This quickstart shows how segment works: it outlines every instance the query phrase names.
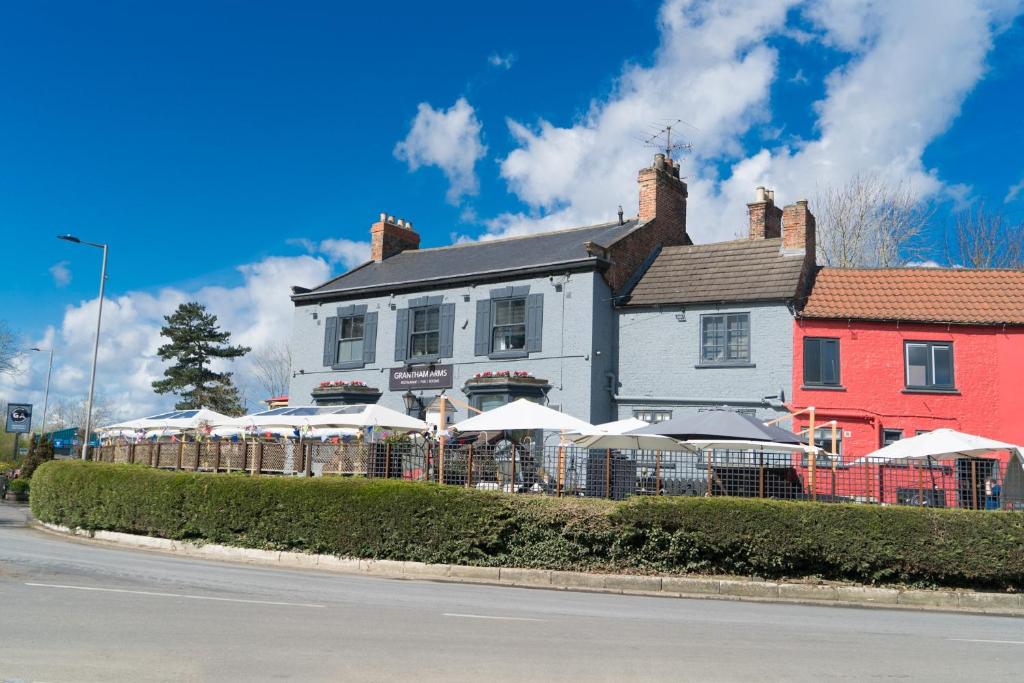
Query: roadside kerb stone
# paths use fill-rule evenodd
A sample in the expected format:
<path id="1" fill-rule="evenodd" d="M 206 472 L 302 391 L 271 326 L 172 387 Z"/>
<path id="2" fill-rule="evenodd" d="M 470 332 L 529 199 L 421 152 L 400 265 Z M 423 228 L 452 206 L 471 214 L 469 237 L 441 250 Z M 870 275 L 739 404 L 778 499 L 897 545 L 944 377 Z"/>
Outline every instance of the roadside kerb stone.
<path id="1" fill-rule="evenodd" d="M 662 592 L 662 578 L 657 576 L 625 575 L 607 575 L 605 578 L 605 588 L 610 590 L 627 591 L 652 592 Z"/>
<path id="2" fill-rule="evenodd" d="M 911 606 L 920 606 L 946 608 L 955 608 L 959 606 L 958 594 L 954 592 L 915 590 L 909 591 L 900 591 L 898 599 L 898 604 Z"/>
<path id="3" fill-rule="evenodd" d="M 359 561 L 360 571 L 365 574 L 383 576 L 393 576 L 405 574 L 405 563 L 401 561 L 385 560 L 378 560 L 374 559 L 370 560 L 361 559 Z"/>
<path id="4" fill-rule="evenodd" d="M 469 565 L 450 565 L 449 577 L 462 580 L 473 581 L 479 581 L 497 583 L 500 577 L 500 571 L 498 567 L 471 566 Z"/>
<path id="5" fill-rule="evenodd" d="M 547 570 L 528 569 L 520 568 L 503 568 L 499 568 L 499 579 L 501 583 L 511 583 L 515 585 L 544 586 L 552 586 L 551 571 Z"/>
<path id="6" fill-rule="evenodd" d="M 291 568 L 314 568 L 318 566 L 319 556 L 313 554 L 285 551 L 281 551 L 279 561 L 280 565 Z"/>
<path id="7" fill-rule="evenodd" d="M 337 573 L 356 574 L 360 574 L 360 560 L 353 558 L 338 557 L 331 555 L 320 555 L 317 564 L 317 568 Z"/>
<path id="8" fill-rule="evenodd" d="M 963 592 L 959 594 L 959 607 L 964 608 L 987 610 L 1010 611 L 1020 610 L 1024 606 L 1024 602 L 1020 594 L 1004 594 Z"/>
<path id="9" fill-rule="evenodd" d="M 779 585 L 771 582 L 753 581 L 733 581 L 723 580 L 721 583 L 720 594 L 724 595 L 759 598 L 779 598 Z"/>
<path id="10" fill-rule="evenodd" d="M 800 600 L 815 600 L 834 601 L 838 599 L 838 594 L 836 588 L 832 586 L 826 586 L 806 584 L 780 584 L 778 589 L 779 597 L 783 599 Z"/>
<path id="11" fill-rule="evenodd" d="M 441 579 L 449 577 L 450 569 L 450 565 L 438 564 L 431 564 L 415 562 L 404 562 L 402 570 L 403 575 L 413 578 L 434 579 Z"/>
<path id="12" fill-rule="evenodd" d="M 898 604 L 899 590 L 895 589 L 868 587 L 846 586 L 837 586 L 836 588 L 839 601 L 862 604 L 894 605 Z"/>
<path id="13" fill-rule="evenodd" d="M 710 579 L 679 577 L 662 577 L 662 592 L 671 593 L 677 593 L 687 595 L 721 595 L 721 580 L 717 579 Z"/>
<path id="14" fill-rule="evenodd" d="M 563 588 L 602 590 L 606 588 L 606 575 L 566 571 L 551 571 L 551 582 L 552 586 Z"/>

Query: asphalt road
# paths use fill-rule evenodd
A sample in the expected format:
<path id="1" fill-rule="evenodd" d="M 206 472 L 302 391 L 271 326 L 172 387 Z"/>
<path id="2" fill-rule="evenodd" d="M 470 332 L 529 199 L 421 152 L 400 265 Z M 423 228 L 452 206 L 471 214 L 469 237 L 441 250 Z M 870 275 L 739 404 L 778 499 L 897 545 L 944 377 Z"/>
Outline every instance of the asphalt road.
<path id="1" fill-rule="evenodd" d="M 1024 620 L 986 616 L 608 595 L 342 576 L 210 562 L 72 541 L 25 527 L 25 509 L 0 504 L 0 681 L 276 680 L 610 680 L 750 680 L 895 679 L 943 681 L 976 680 L 1019 680 L 1024 660 Z"/>

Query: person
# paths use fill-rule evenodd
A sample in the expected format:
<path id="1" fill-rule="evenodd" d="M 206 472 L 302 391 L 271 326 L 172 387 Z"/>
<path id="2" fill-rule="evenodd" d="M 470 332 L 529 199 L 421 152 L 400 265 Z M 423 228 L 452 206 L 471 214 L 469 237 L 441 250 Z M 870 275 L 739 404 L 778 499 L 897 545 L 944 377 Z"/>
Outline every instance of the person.
<path id="1" fill-rule="evenodd" d="M 986 480 L 985 485 L 985 510 L 998 510 L 1000 506 L 999 502 L 1001 491 L 1001 487 L 997 479 L 993 477 Z"/>

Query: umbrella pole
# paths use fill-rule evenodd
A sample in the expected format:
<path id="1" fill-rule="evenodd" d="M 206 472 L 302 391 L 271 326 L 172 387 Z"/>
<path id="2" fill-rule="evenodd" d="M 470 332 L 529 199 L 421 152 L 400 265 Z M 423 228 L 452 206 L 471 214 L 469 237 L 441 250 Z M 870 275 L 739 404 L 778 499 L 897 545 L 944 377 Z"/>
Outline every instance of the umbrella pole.
<path id="1" fill-rule="evenodd" d="M 923 472 L 920 463 L 916 463 L 915 467 L 917 470 L 917 474 L 919 494 L 919 504 L 923 506 L 925 505 L 925 500 L 923 494 Z"/>
<path id="2" fill-rule="evenodd" d="M 556 487 L 557 497 L 562 497 L 563 492 L 565 468 L 564 443 L 560 440 L 558 452 L 558 467 Z"/>

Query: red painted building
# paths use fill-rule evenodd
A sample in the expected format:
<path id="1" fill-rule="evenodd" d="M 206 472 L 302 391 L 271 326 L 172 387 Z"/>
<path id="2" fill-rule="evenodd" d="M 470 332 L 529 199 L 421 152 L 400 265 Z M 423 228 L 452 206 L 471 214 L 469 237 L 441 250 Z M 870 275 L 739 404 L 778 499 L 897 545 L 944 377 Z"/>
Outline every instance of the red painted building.
<path id="1" fill-rule="evenodd" d="M 794 381 L 791 408 L 794 412 L 814 406 L 819 445 L 831 449 L 831 420 L 837 423 L 839 461 L 837 467 L 816 477 L 816 491 L 885 502 L 912 495 L 917 486 L 945 492 L 932 504 L 957 505 L 952 499 L 959 493 L 963 507 L 964 478 L 969 477 L 979 486 L 996 474 L 991 463 L 947 462 L 922 472 L 876 467 L 857 473 L 848 471 L 850 462 L 894 440 L 943 426 L 1017 444 L 1024 444 L 1024 271 L 908 268 L 894 269 L 846 269 L 824 268 L 819 271 L 813 289 L 794 326 Z M 794 418 L 797 429 L 808 428 L 806 413 Z M 1005 454 L 999 468 L 1005 468 Z"/>

